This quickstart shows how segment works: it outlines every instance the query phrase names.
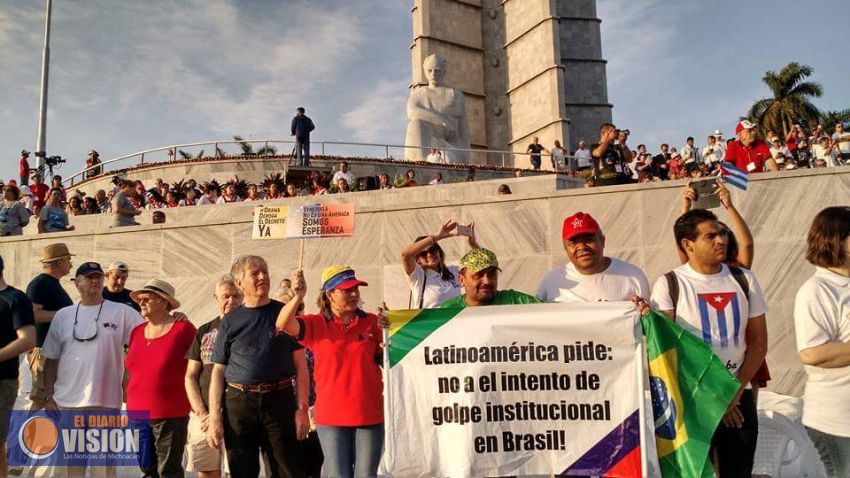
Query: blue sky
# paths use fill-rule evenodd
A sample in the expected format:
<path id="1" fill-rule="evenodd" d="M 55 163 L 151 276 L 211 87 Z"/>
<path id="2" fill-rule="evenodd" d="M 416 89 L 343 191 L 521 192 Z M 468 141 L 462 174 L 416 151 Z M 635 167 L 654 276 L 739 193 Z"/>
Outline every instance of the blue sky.
<path id="1" fill-rule="evenodd" d="M 57 172 L 66 176 L 80 169 L 88 149 L 97 149 L 105 159 L 163 145 L 230 138 L 234 133 L 253 138 L 288 139 L 288 124 L 295 108 L 304 105 L 318 126 L 314 139 L 400 144 L 404 139 L 406 90 L 410 81 L 411 2 L 406 0 L 160 0 L 149 2 L 122 0 L 54 1 L 50 98 L 48 121 L 48 152 L 66 157 L 70 163 Z M 826 95 L 815 103 L 824 110 L 850 108 L 850 60 L 844 47 L 850 3 L 834 0 L 807 3 L 787 0 L 716 1 L 597 0 L 602 26 L 604 56 L 608 61 L 609 96 L 618 126 L 631 128 L 633 146 L 645 141 L 653 151 L 663 140 L 679 146 L 689 134 L 703 144 L 705 135 L 719 127 L 728 133 L 753 101 L 769 94 L 761 81 L 764 72 L 796 60 L 815 68 L 814 80 L 823 84 Z M 22 147 L 32 151 L 35 144 L 44 1 L 0 2 L 0 150 L 7 159 L 0 163 L 0 178 L 17 177 L 17 153 Z"/>

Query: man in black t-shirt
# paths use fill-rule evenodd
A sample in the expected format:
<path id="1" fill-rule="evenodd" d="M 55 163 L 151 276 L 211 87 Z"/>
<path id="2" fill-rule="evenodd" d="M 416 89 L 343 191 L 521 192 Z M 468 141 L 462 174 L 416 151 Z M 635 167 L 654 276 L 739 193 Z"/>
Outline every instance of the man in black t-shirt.
<path id="1" fill-rule="evenodd" d="M 43 250 L 41 260 L 43 272 L 35 277 L 29 284 L 27 288 L 27 295 L 32 303 L 35 323 L 36 337 L 35 347 L 28 355 L 28 360 L 32 376 L 32 387 L 30 392 L 31 410 L 39 410 L 45 407 L 41 397 L 45 397 L 44 382 L 44 360 L 41 356 L 41 348 L 47 336 L 52 319 L 58 310 L 73 304 L 72 300 L 59 281 L 63 277 L 69 274 L 72 266 L 71 257 L 73 256 L 63 242 L 46 246 Z"/>
<path id="2" fill-rule="evenodd" d="M 597 186 L 624 184 L 630 182 L 630 176 L 626 173 L 626 169 L 633 159 L 632 154 L 626 143 L 627 135 L 619 130 L 611 123 L 603 123 L 600 127 L 600 141 L 591 148 L 592 153 L 593 176 Z"/>
<path id="3" fill-rule="evenodd" d="M 32 349 L 35 344 L 35 330 L 32 303 L 24 293 L 6 283 L 3 277 L 3 260 L 0 256 L 0 471 L 3 476 L 7 474 L 6 447 L 6 438 L 8 427 L 8 413 L 14 406 L 18 391 L 18 356 Z"/>
<path id="4" fill-rule="evenodd" d="M 126 263 L 119 261 L 110 263 L 105 274 L 105 285 L 102 296 L 106 300 L 127 305 L 139 312 L 141 311 L 140 307 L 131 297 L 132 290 L 126 289 L 125 285 L 129 275 L 129 269 Z"/>
<path id="5" fill-rule="evenodd" d="M 219 309 L 219 316 L 199 327 L 194 340 L 186 355 L 188 362 L 186 377 L 188 397 L 193 410 L 188 427 L 187 452 L 187 471 L 195 471 L 202 477 L 207 474 L 218 477 L 221 471 L 221 450 L 210 447 L 206 440 L 206 433 L 208 425 L 209 388 L 213 365 L 211 357 L 223 316 L 242 304 L 242 295 L 232 278 L 228 274 L 219 280 L 213 295 Z"/>
<path id="6" fill-rule="evenodd" d="M 284 305 L 269 298 L 270 282 L 267 263 L 260 256 L 242 256 L 231 267 L 231 275 L 243 295 L 243 305 L 232 310 L 222 318 L 210 360 L 214 363 L 210 379 L 208 441 L 215 448 L 225 447 L 232 476 L 259 476 L 259 447 L 265 452 L 271 476 L 301 475 L 307 463 L 298 442 L 307 438 L 310 426 L 308 411 L 309 374 L 303 347 L 276 327 L 276 320 Z M 297 383 L 294 394 L 292 388 Z"/>
<path id="7" fill-rule="evenodd" d="M 534 170 L 540 170 L 542 162 L 541 159 L 541 152 L 545 152 L 549 155 L 549 151 L 539 143 L 539 138 L 535 136 L 532 143 L 528 146 L 527 151 L 530 155 L 530 159 L 532 166 Z"/>

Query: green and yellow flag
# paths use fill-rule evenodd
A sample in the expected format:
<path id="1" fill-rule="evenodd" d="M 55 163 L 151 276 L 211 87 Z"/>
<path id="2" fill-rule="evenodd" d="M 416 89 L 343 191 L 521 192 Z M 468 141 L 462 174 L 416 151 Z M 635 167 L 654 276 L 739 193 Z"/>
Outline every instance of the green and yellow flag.
<path id="1" fill-rule="evenodd" d="M 641 318 L 646 342 L 658 458 L 663 477 L 713 477 L 713 471 L 708 455 L 713 434 L 740 386 L 738 380 L 728 371 L 723 363 L 703 341 L 659 313 L 651 312 Z"/>

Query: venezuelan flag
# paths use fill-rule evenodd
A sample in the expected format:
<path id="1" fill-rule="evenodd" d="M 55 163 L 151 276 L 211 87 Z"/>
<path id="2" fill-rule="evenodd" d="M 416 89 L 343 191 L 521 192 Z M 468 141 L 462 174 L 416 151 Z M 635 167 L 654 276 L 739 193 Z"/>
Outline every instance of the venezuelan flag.
<path id="1" fill-rule="evenodd" d="M 663 477 L 713 477 L 713 471 L 708 455 L 713 434 L 740 386 L 738 380 L 728 371 L 723 363 L 701 339 L 686 331 L 672 321 L 655 312 L 649 312 L 641 321 L 647 343 L 647 351 L 658 457 Z"/>

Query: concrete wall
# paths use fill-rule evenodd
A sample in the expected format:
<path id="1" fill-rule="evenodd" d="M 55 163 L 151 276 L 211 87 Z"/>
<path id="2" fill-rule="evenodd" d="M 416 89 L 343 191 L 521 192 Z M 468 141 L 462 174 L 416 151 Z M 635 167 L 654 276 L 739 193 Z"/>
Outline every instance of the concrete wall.
<path id="1" fill-rule="evenodd" d="M 672 225 L 678 215 L 681 182 L 588 189 L 567 189 L 552 176 L 321 197 L 319 200 L 356 203 L 355 237 L 306 241 L 304 265 L 309 287 L 309 311 L 317 294 L 321 269 L 335 263 L 348 263 L 371 285 L 362 290 L 366 308 L 373 311 L 384 299 L 392 308 L 406 307 L 409 296 L 399 261 L 399 252 L 416 236 L 431 233 L 448 218 L 475 223 L 480 244 L 497 252 L 503 269 L 499 286 L 533 293 L 545 272 L 566 262 L 560 238 L 562 218 L 579 210 L 593 214 L 602 225 L 607 238 L 606 253 L 640 265 L 652 281 L 678 264 L 672 237 Z M 71 233 L 0 239 L 0 253 L 6 262 L 6 281 L 22 289 L 39 270 L 40 249 L 53 242 L 65 241 L 76 255 L 75 264 L 91 259 L 105 264 L 116 259 L 128 262 L 132 270 L 129 286 L 134 289 L 153 276 L 172 281 L 188 315 L 197 324 L 211 319 L 216 313 L 211 297 L 215 278 L 227 271 L 235 256 L 248 253 L 263 255 L 269 262 L 275 284 L 298 265 L 298 241 L 251 241 L 251 203 L 168 210 L 168 224 L 109 229 L 94 222 Z M 765 291 L 770 310 L 768 317 L 770 340 L 769 363 L 774 378 L 769 388 L 786 393 L 801 394 L 804 380 L 795 355 L 792 310 L 795 292 L 814 270 L 804 259 L 805 236 L 815 214 L 825 206 L 850 204 L 850 169 L 831 169 L 762 174 L 752 178 L 748 192 L 733 191 L 733 197 L 756 237 L 756 254 L 754 270 Z M 462 239 L 441 242 L 450 262 L 456 262 L 467 247 Z M 499 182 L 508 182 L 517 194 L 498 197 L 494 192 Z M 308 199 L 297 198 L 280 202 L 299 205 Z M 72 283 L 65 278 L 62 285 L 75 293 Z M 721 220 L 728 216 L 720 209 Z"/>

